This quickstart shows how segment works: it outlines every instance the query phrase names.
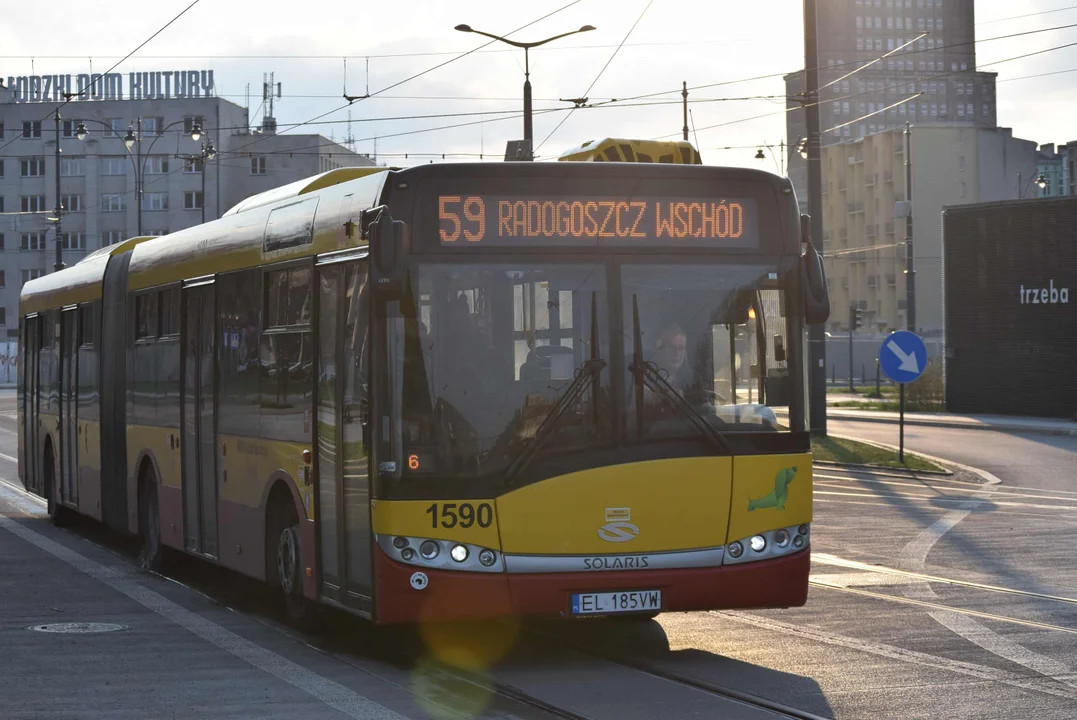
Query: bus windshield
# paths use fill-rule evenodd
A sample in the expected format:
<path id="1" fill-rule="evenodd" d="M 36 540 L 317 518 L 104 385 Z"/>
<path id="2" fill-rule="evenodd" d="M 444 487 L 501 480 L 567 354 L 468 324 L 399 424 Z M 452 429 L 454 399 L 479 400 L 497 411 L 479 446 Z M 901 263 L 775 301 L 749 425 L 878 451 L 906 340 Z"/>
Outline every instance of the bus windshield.
<path id="1" fill-rule="evenodd" d="M 608 358 L 609 334 L 605 267 L 599 264 L 491 263 L 419 264 L 409 292 L 389 317 L 389 367 L 401 419 L 398 443 L 403 451 L 404 477 L 491 478 L 502 476 L 541 433 L 545 447 L 567 452 L 601 443 L 610 437 L 609 368 L 596 372 L 589 382 L 573 384 L 592 357 Z M 573 402 L 559 409 L 555 423 L 549 416 L 567 394 Z"/>
<path id="2" fill-rule="evenodd" d="M 621 274 L 624 346 L 629 357 L 625 364 L 625 430 L 629 440 L 692 434 L 691 411 L 722 432 L 737 432 L 785 429 L 774 407 L 788 405 L 791 394 L 788 349 L 789 337 L 785 319 L 784 294 L 771 267 L 749 264 L 640 264 L 623 264 Z"/>

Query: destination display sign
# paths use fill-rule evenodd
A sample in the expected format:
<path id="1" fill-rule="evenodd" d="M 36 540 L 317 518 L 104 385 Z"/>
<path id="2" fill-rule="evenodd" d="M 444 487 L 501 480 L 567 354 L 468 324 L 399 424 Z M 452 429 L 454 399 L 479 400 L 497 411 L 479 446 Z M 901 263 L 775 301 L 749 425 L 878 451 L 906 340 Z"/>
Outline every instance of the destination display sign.
<path id="1" fill-rule="evenodd" d="M 602 244 L 643 246 L 663 244 L 698 247 L 753 248 L 759 246 L 759 220 L 756 202 L 753 198 L 644 196 L 627 197 L 560 195 L 443 195 L 437 196 L 439 235 L 441 247 L 516 247 L 549 245 L 591 247 Z"/>

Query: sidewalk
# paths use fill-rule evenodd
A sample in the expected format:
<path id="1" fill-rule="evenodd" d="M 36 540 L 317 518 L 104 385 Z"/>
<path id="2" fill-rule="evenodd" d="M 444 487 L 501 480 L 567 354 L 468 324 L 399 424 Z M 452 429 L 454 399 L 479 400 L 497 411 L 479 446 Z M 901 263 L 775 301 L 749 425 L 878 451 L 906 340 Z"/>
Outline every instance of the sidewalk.
<path id="1" fill-rule="evenodd" d="M 945 413 L 907 413 L 905 415 L 905 424 L 910 425 L 975 429 L 1018 432 L 1030 432 L 1055 435 L 1077 436 L 1077 422 L 1060 419 L 989 415 L 961 415 Z M 828 407 L 827 416 L 834 419 L 869 422 L 898 423 L 900 413 L 877 411 Z"/>

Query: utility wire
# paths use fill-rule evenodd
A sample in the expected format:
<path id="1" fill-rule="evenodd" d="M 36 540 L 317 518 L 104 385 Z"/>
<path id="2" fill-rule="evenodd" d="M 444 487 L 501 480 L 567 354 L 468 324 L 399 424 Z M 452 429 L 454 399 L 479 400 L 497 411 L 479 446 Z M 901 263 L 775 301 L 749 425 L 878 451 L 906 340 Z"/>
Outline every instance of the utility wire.
<path id="1" fill-rule="evenodd" d="M 367 94 L 357 100 L 368 99 L 436 70 L 482 49 L 498 41 L 493 39 L 471 50 L 465 52 L 436 65 L 383 88 L 373 93 Z M 514 30 L 503 37 L 507 37 L 579 3 L 583 0 L 572 0 L 571 2 L 554 10 L 549 13 Z M 344 104 L 293 127 L 300 127 L 314 122 L 329 115 L 351 106 L 356 101 L 350 100 Z M 268 136 L 266 136 L 247 144 L 252 145 L 262 141 Z"/>
<path id="2" fill-rule="evenodd" d="M 142 48 L 175 22 L 201 0 L 194 0 L 189 5 L 134 49 L 117 62 L 104 73 L 99 76 L 98 80 L 102 79 Z M 73 96 L 69 96 L 61 103 L 57 107 L 53 112 L 57 112 L 71 101 Z M 0 151 L 7 147 L 19 137 L 17 134 L 12 140 L 0 146 Z M 50 112 L 36 122 L 41 123 L 54 113 Z M 97 81 L 93 81 L 87 89 L 91 90 Z"/>
<path id="3" fill-rule="evenodd" d="M 588 97 L 590 91 L 598 81 L 611 63 L 648 10 L 652 4 L 654 0 L 648 0 L 647 4 L 636 20 L 611 55 L 603 67 L 584 93 L 579 97 Z M 532 150 L 532 155 L 543 146 L 571 116 L 576 108 L 575 105 L 562 119 L 538 146 Z"/>

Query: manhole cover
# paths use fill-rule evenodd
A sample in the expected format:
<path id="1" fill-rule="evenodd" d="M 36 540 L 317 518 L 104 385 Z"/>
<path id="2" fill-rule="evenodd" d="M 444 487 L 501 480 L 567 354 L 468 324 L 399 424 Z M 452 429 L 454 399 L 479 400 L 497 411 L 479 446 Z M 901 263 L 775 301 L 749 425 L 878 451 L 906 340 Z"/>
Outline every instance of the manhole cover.
<path id="1" fill-rule="evenodd" d="M 84 622 L 68 622 L 66 623 L 54 623 L 31 626 L 29 629 L 40 632 L 53 633 L 82 634 L 88 634 L 112 632 L 128 629 L 128 627 L 120 624 Z"/>

